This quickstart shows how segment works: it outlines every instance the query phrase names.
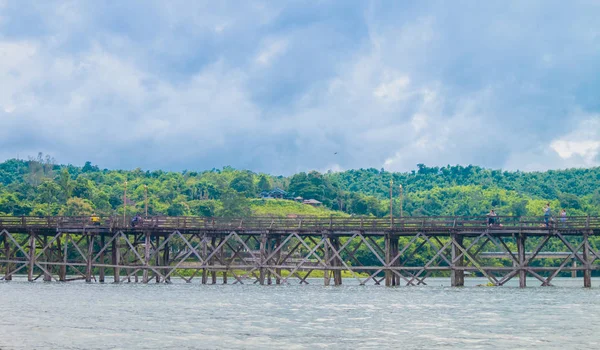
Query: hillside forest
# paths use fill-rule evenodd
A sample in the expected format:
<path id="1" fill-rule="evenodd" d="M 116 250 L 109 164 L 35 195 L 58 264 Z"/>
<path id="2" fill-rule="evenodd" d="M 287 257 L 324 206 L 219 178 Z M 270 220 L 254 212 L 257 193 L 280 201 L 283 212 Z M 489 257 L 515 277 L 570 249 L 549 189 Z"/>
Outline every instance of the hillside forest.
<path id="1" fill-rule="evenodd" d="M 600 215 L 600 168 L 556 170 L 531 172 L 492 170 L 470 165 L 462 166 L 429 167 L 419 163 L 415 170 L 402 173 L 370 168 L 326 173 L 302 172 L 288 176 L 276 176 L 228 167 L 210 170 L 173 172 L 169 171 L 119 170 L 102 169 L 88 162 L 81 166 L 56 164 L 53 159 L 40 153 L 37 157 L 24 160 L 11 159 L 0 164 L 0 215 L 88 215 L 94 213 L 101 215 L 122 215 L 124 209 L 129 214 L 144 214 L 146 207 L 149 215 L 239 217 L 254 215 L 319 215 L 384 217 L 389 215 L 390 188 L 394 215 L 399 215 L 401 210 L 405 216 L 464 215 L 484 215 L 493 207 L 499 215 L 530 216 L 542 215 L 543 205 L 550 203 L 554 216 L 564 207 L 568 215 Z M 274 189 L 286 191 L 286 199 L 260 198 Z M 293 199 L 298 197 L 320 201 L 321 205 L 309 205 Z"/>

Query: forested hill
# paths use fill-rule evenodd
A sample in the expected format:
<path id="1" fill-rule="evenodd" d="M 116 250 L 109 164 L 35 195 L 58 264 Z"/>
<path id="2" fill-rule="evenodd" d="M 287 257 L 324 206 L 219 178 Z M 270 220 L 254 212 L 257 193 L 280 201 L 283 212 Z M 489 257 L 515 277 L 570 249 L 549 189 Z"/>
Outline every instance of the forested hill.
<path id="1" fill-rule="evenodd" d="M 0 164 L 0 215 L 87 215 L 93 212 L 105 215 L 122 214 L 125 185 L 127 180 L 127 210 L 129 214 L 143 213 L 147 197 L 149 214 L 215 216 L 278 215 L 364 215 L 389 216 L 389 196 L 391 182 L 395 216 L 399 214 L 401 201 L 404 215 L 482 215 L 494 208 L 502 215 L 541 215 L 543 205 L 549 201 L 555 214 L 564 207 L 569 215 L 600 215 L 600 168 L 575 169 L 539 172 L 511 172 L 485 169 L 473 166 L 426 167 L 420 163 L 414 171 L 407 173 L 395 173 L 374 169 L 364 169 L 322 174 L 317 172 L 299 173 L 289 177 L 275 176 L 230 168 L 183 172 L 102 170 L 88 162 L 84 166 L 58 165 L 51 158 L 39 156 L 28 161 L 11 159 Z M 260 195 L 275 189 L 284 189 L 286 198 L 316 199 L 324 204 L 316 207 L 291 200 L 260 199 Z"/>

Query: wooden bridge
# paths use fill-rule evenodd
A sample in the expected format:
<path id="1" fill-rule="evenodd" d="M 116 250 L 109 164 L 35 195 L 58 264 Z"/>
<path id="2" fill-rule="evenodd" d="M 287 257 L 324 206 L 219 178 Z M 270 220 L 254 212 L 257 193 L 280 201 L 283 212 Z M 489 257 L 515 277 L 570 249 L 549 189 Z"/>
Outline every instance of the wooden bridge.
<path id="1" fill-rule="evenodd" d="M 130 218 L 102 217 L 95 221 L 88 217 L 26 217 L 0 216 L 0 280 L 10 281 L 16 275 L 27 275 L 27 280 L 105 282 L 108 277 L 114 282 L 170 283 L 174 277 L 190 282 L 200 280 L 202 284 L 235 283 L 279 284 L 293 282 L 308 283 L 319 277 L 325 285 L 341 285 L 343 273 L 363 284 L 383 284 L 387 286 L 424 285 L 430 276 L 449 276 L 452 286 L 463 286 L 465 273 L 485 277 L 494 285 L 501 286 L 518 276 L 520 287 L 525 287 L 528 276 L 549 287 L 556 276 L 569 273 L 583 276 L 584 287 L 590 287 L 592 274 L 600 269 L 600 217 L 591 216 L 552 220 L 547 226 L 543 217 L 496 217 L 491 226 L 487 217 L 435 217 L 369 218 L 304 217 L 286 218 L 256 217 L 235 219 L 192 217 L 148 217 L 132 227 Z M 567 252 L 555 255 L 539 253 L 544 251 Z"/>

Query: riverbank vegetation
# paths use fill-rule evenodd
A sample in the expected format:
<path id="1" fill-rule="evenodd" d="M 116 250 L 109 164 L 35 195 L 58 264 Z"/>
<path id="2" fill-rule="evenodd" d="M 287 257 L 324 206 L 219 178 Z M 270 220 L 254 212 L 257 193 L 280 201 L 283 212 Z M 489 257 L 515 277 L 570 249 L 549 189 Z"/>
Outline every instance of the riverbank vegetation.
<path id="1" fill-rule="evenodd" d="M 371 168 L 321 174 L 315 171 L 287 176 L 275 176 L 227 167 L 203 171 L 188 171 L 178 172 L 133 170 L 129 171 L 101 169 L 87 161 L 84 166 L 58 165 L 49 157 L 40 156 L 26 160 L 8 160 L 0 164 L 0 215 L 88 215 L 94 212 L 100 215 L 121 215 L 125 209 L 130 214 L 143 214 L 147 205 L 149 215 L 236 216 L 261 215 L 289 216 L 300 215 L 323 216 L 335 215 L 339 216 L 360 215 L 382 217 L 389 215 L 391 181 L 394 215 L 418 216 L 433 215 L 484 215 L 493 207 L 499 215 L 530 216 L 542 215 L 543 204 L 549 202 L 556 216 L 561 208 L 567 209 L 568 215 L 598 215 L 600 211 L 600 168 L 556 170 L 531 172 L 491 170 L 473 166 L 428 167 L 420 163 L 412 172 L 396 173 Z M 274 189 L 283 190 L 285 199 L 260 198 Z M 323 204 L 304 204 L 299 198 L 317 200 Z"/>

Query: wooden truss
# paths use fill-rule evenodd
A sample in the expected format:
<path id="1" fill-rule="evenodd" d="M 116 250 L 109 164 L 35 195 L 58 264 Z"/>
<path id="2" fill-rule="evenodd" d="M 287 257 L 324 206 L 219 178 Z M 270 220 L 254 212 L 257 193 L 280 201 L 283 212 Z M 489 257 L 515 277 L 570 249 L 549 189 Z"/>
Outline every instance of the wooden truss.
<path id="1" fill-rule="evenodd" d="M 174 230 L 167 232 L 125 230 L 107 231 L 88 229 L 68 229 L 51 232 L 43 231 L 13 232 L 3 229 L 0 233 L 0 280 L 10 281 L 16 275 L 27 275 L 27 280 L 106 282 L 107 276 L 114 282 L 171 283 L 173 279 L 181 279 L 188 283 L 198 280 L 203 284 L 230 283 L 236 284 L 255 283 L 263 285 L 293 283 L 307 284 L 322 279 L 325 285 L 341 285 L 344 277 L 352 278 L 360 285 L 412 286 L 425 285 L 430 276 L 450 276 L 452 286 L 464 286 L 465 274 L 484 276 L 492 285 L 501 286 L 518 276 L 520 287 L 526 287 L 527 276 L 533 277 L 544 286 L 551 286 L 554 278 L 566 271 L 583 273 L 585 287 L 591 287 L 591 272 L 599 269 L 600 251 L 590 236 L 594 236 L 594 231 L 584 231 L 577 233 L 554 230 L 536 234 L 496 232 L 490 229 L 440 232 L 421 231 L 409 232 L 351 230 L 293 231 L 280 232 L 238 230 Z M 552 247 L 555 251 L 558 247 L 568 253 L 557 260 L 552 267 L 540 266 L 541 252 Z"/>

